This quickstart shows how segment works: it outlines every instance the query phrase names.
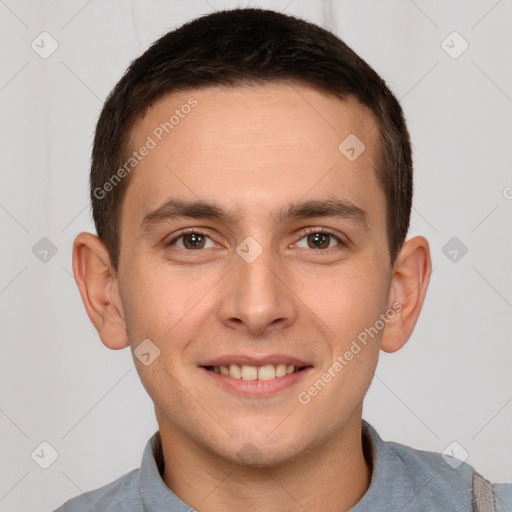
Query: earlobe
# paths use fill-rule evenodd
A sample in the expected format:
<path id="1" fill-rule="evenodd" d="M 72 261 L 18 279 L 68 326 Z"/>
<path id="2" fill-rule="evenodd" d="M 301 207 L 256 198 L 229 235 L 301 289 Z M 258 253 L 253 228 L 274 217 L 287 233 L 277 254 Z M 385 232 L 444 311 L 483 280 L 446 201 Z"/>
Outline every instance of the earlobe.
<path id="1" fill-rule="evenodd" d="M 394 318 L 386 325 L 381 342 L 381 349 L 386 352 L 394 352 L 402 348 L 411 336 L 422 308 L 429 282 L 432 267 L 428 241 L 424 237 L 418 236 L 405 241 L 393 267 L 393 273 L 390 291 L 390 302 L 389 307 L 395 310 L 399 309 Z M 400 305 L 393 308 L 394 303 Z"/>
<path id="2" fill-rule="evenodd" d="M 129 343 L 121 304 L 118 295 L 114 292 L 117 288 L 116 276 L 110 262 L 110 258 L 106 247 L 98 237 L 90 233 L 79 233 L 73 242 L 73 271 L 80 294 L 89 318 L 97 330 L 100 337 L 105 346 L 115 350 L 127 347 Z"/>

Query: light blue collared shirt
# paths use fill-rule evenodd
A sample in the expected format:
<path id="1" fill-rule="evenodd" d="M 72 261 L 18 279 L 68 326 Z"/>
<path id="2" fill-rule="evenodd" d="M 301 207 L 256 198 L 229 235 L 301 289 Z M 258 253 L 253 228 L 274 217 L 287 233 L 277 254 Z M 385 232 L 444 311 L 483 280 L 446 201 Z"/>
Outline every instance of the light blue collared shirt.
<path id="1" fill-rule="evenodd" d="M 370 485 L 366 493 L 349 512 L 512 512 L 512 483 L 502 484 L 492 484 L 482 477 L 469 464 L 448 464 L 441 454 L 419 450 L 394 442 L 385 442 L 368 422 L 362 420 L 363 443 L 371 455 L 373 467 Z M 54 512 L 191 512 L 195 510 L 180 499 L 167 487 L 162 478 L 163 460 L 160 434 L 158 430 L 149 440 L 145 448 L 140 469 L 133 470 L 108 485 L 78 496 L 65 503 Z"/>

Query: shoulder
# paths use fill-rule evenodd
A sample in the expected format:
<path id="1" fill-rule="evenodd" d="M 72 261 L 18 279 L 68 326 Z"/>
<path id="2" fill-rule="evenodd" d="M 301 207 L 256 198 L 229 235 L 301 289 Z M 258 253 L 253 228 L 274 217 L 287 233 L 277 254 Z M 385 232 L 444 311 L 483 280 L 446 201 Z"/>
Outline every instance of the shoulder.
<path id="1" fill-rule="evenodd" d="M 474 511 L 493 511 L 489 507 L 494 499 L 495 512 L 510 512 L 512 505 L 512 483 L 492 483 L 477 472 L 475 468 L 467 463 L 440 453 L 416 449 L 396 442 L 386 442 L 387 446 L 396 454 L 408 469 L 424 495 L 429 494 L 441 502 L 460 505 L 468 502 L 469 497 Z"/>
<path id="2" fill-rule="evenodd" d="M 495 504 L 496 512 L 510 512 L 512 509 L 512 483 L 497 483 L 492 485 L 494 493 Z"/>
<path id="3" fill-rule="evenodd" d="M 135 469 L 112 482 L 106 485 L 94 490 L 86 492 L 67 501 L 53 512 L 98 512 L 99 509 L 103 512 L 110 512 L 124 510 L 129 506 L 129 510 L 133 512 L 143 511 L 143 505 L 140 498 L 138 481 L 139 479 L 139 469 Z"/>
<path id="4" fill-rule="evenodd" d="M 160 491 L 159 495 L 163 494 L 159 487 L 163 487 L 169 492 L 160 478 L 158 464 L 162 462 L 161 457 L 161 448 L 159 430 L 146 442 L 140 468 L 132 470 L 110 483 L 94 490 L 85 492 L 67 501 L 53 512 L 108 512 L 123 510 L 130 510 L 130 512 L 144 512 L 146 509 L 144 501 L 148 492 Z"/>

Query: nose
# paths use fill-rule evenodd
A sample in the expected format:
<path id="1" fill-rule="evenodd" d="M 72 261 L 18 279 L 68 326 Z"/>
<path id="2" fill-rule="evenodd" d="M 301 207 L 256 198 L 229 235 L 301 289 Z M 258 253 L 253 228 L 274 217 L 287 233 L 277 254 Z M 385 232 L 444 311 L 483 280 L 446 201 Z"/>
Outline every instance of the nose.
<path id="1" fill-rule="evenodd" d="M 297 315 L 297 297 L 293 292 L 293 286 L 286 268 L 286 264 L 277 255 L 273 255 L 270 247 L 266 246 L 254 261 L 245 258 L 234 253 L 234 266 L 226 278 L 222 292 L 218 312 L 222 323 L 232 329 L 259 336 L 266 335 L 290 326 L 295 322 Z"/>

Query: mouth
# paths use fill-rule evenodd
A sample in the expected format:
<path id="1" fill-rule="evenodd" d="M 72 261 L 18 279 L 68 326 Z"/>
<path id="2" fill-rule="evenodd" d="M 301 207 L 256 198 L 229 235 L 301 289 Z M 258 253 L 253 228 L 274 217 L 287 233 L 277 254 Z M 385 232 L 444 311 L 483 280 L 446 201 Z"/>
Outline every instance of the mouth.
<path id="1" fill-rule="evenodd" d="M 304 370 L 310 366 L 298 366 L 291 364 L 282 363 L 276 364 L 267 364 L 259 366 L 231 363 L 233 364 L 215 366 L 211 365 L 207 366 L 203 366 L 206 370 L 236 379 L 240 379 L 249 381 L 254 380 L 267 381 L 281 378 Z"/>
<path id="2" fill-rule="evenodd" d="M 205 364 L 199 365 L 204 372 L 216 385 L 229 392 L 248 397 L 258 397 L 272 395 L 299 382 L 313 369 L 313 365 L 297 359 L 284 356 L 273 356 L 262 358 L 229 356 L 213 361 L 209 361 Z"/>

